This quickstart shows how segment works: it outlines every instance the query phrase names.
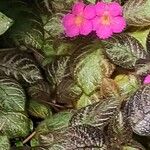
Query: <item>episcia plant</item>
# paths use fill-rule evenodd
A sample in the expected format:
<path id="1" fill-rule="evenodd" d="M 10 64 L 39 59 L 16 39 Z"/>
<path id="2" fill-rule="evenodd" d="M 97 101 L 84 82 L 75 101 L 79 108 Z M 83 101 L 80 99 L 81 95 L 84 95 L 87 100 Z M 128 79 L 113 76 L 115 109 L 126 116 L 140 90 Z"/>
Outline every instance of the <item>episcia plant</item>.
<path id="1" fill-rule="evenodd" d="M 12 0 L 0 0 L 0 104 L 0 150 L 150 150 L 150 0 Z"/>

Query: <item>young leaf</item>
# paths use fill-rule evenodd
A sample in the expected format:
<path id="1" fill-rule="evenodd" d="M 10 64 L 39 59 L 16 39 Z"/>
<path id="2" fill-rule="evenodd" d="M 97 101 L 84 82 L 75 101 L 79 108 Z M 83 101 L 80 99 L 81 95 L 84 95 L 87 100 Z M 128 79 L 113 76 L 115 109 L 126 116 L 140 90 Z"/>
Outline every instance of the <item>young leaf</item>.
<path id="1" fill-rule="evenodd" d="M 0 135 L 0 150 L 10 150 L 10 142 L 7 136 L 3 135 Z"/>
<path id="2" fill-rule="evenodd" d="M 146 26 L 150 25 L 150 18 L 149 13 L 150 15 L 150 8 L 149 10 L 150 4 L 150 0 L 128 0 L 124 6 L 124 16 L 127 21 L 128 26 L 129 25 L 136 26 Z"/>
<path id="3" fill-rule="evenodd" d="M 43 78 L 37 65 L 36 66 L 36 62 L 34 60 L 29 54 L 15 50 L 11 51 L 3 52 L 0 53 L 0 72 L 2 72 L 9 76 L 11 76 L 15 78 L 20 81 L 24 81 L 28 83 L 33 83 L 37 81 L 37 80 L 41 80 Z"/>
<path id="4" fill-rule="evenodd" d="M 145 59 L 147 58 L 147 54 L 143 47 L 139 42 L 139 41 L 132 37 L 127 34 L 122 34 L 115 36 L 111 38 L 106 41 L 102 42 L 104 43 L 104 48 L 106 51 L 107 56 L 108 56 L 113 63 L 127 69 L 134 69 L 136 61 L 141 58 L 144 59 Z"/>
<path id="5" fill-rule="evenodd" d="M 107 148 L 107 142 L 105 137 L 102 131 L 97 128 L 87 125 L 81 125 L 83 126 L 79 126 L 71 127 L 63 131 L 58 131 L 51 134 L 51 133 L 45 136 L 41 136 L 41 146 L 49 148 L 50 150 L 59 149 L 70 150 L 74 150 L 78 149 L 79 150 L 87 149 L 98 150 L 96 149 L 102 150 L 106 150 Z"/>
<path id="6" fill-rule="evenodd" d="M 13 20 L 12 20 L 2 13 L 0 11 L 0 35 L 1 35 L 6 32 L 13 23 Z"/>
<path id="7" fill-rule="evenodd" d="M 98 102 L 83 108 L 79 109 L 73 116 L 70 121 L 70 125 L 73 126 L 87 124 L 96 127 L 102 128 L 106 126 L 114 116 L 117 112 L 119 108 L 120 103 L 119 100 L 118 100 L 111 98 L 109 99 L 103 99 L 103 101 Z"/>
<path id="8" fill-rule="evenodd" d="M 0 107 L 2 110 L 9 111 L 20 111 L 20 112 L 25 110 L 25 101 L 26 99 L 25 94 L 23 89 L 19 83 L 13 79 L 9 78 L 6 76 L 0 76 Z"/>
<path id="9" fill-rule="evenodd" d="M 30 119 L 26 117 L 23 113 L 17 112 L 5 112 L 1 110 L 0 113 L 0 124 L 3 125 L 1 131 L 3 133 L 9 137 L 9 138 L 24 137 L 28 135 L 31 130 L 31 123 Z"/>
<path id="10" fill-rule="evenodd" d="M 149 136 L 150 134 L 150 112 L 150 84 L 148 84 L 142 87 L 132 96 L 131 97 L 127 103 L 125 107 L 125 111 L 128 117 L 129 122 L 134 132 L 138 134 L 138 135 L 145 136 Z"/>
<path id="11" fill-rule="evenodd" d="M 128 75 L 122 74 L 120 74 L 116 76 L 115 79 L 114 79 L 119 87 L 121 96 L 123 96 L 125 98 L 129 97 L 140 87 L 140 83 L 138 78 L 134 75 L 130 74 Z"/>

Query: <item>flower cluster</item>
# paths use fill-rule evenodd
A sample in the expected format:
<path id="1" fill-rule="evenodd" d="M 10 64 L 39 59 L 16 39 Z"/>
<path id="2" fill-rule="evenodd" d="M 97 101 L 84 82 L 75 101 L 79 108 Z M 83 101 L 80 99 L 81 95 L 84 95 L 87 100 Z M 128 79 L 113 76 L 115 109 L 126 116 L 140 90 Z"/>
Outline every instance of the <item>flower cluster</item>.
<path id="1" fill-rule="evenodd" d="M 150 84 L 150 75 L 147 75 L 144 80 L 144 84 Z"/>
<path id="2" fill-rule="evenodd" d="M 95 31 L 98 37 L 102 39 L 105 39 L 111 37 L 113 33 L 119 33 L 123 31 L 123 30 L 126 26 L 126 22 L 124 18 L 122 16 L 122 7 L 116 2 L 112 2 L 108 3 L 104 2 L 98 2 L 98 3 L 94 5 L 92 4 L 86 5 L 82 2 L 75 3 L 70 13 L 66 14 L 63 19 L 63 25 L 65 30 L 66 36 L 71 37 L 77 36 L 80 35 L 88 35 L 90 32 Z"/>

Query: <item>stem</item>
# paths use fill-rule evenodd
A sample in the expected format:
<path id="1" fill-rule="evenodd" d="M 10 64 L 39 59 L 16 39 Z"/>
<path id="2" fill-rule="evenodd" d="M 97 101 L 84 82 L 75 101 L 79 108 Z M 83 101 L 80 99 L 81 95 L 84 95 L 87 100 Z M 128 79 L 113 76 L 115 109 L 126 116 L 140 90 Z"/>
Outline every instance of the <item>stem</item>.
<path id="1" fill-rule="evenodd" d="M 33 138 L 33 137 L 36 133 L 36 131 L 33 132 L 33 133 L 26 138 L 23 142 L 23 144 L 26 144 L 29 140 Z"/>

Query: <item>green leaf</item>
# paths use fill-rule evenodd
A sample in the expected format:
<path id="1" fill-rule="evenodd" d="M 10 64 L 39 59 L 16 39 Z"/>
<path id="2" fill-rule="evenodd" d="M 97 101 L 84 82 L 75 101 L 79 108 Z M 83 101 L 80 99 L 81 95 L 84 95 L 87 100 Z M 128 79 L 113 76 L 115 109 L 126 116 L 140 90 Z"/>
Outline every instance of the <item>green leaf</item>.
<path id="1" fill-rule="evenodd" d="M 6 135 L 10 138 L 23 137 L 27 136 L 31 130 L 31 121 L 23 114 L 19 112 L 8 112 L 0 111 L 0 125 L 2 125 L 2 127 L 1 132 Z"/>
<path id="2" fill-rule="evenodd" d="M 130 75 L 121 74 L 119 75 L 117 75 L 114 80 L 115 80 L 119 87 L 120 92 L 121 96 L 123 96 L 125 98 L 130 97 L 135 91 L 139 89 L 140 85 L 139 78 L 138 79 L 135 75 L 129 74 Z"/>
<path id="3" fill-rule="evenodd" d="M 23 89 L 19 83 L 13 79 L 9 78 L 6 76 L 0 76 L 0 107 L 2 110 L 9 111 L 24 111 L 25 109 L 25 101 L 26 99 L 25 94 Z"/>
<path id="4" fill-rule="evenodd" d="M 128 0 L 124 6 L 124 16 L 126 20 L 128 25 L 137 26 L 146 26 L 150 25 L 150 15 L 149 17 L 150 11 L 150 0 Z"/>
<path id="5" fill-rule="evenodd" d="M 97 128 L 88 125 L 85 125 L 81 126 L 77 126 L 68 128 L 65 130 L 58 131 L 53 133 L 51 133 L 45 136 L 41 136 L 41 146 L 42 146 L 50 150 L 60 150 L 58 149 L 73 150 L 77 149 L 80 150 L 86 149 L 99 150 L 103 150 L 107 149 L 107 143 L 104 135 L 102 131 Z"/>
<path id="6" fill-rule="evenodd" d="M 102 46 L 98 43 L 93 43 L 93 44 L 83 47 L 74 52 L 70 59 L 70 64 L 69 62 L 71 74 L 73 74 L 73 78 L 77 81 L 77 84 L 82 90 L 85 94 L 89 95 L 93 92 L 99 88 L 102 82 L 102 78 L 105 77 L 110 77 L 114 70 L 114 65 L 109 62 L 105 57 L 103 54 L 103 52 L 102 48 L 99 47 Z"/>
<path id="7" fill-rule="evenodd" d="M 62 24 L 62 20 L 61 22 L 63 15 L 62 13 L 57 13 L 53 15 L 49 17 L 50 16 L 43 16 L 42 19 L 44 26 L 43 28 L 45 33 L 45 38 L 50 38 L 52 39 L 56 37 L 60 37 L 60 35 L 64 33 L 64 29 Z"/>
<path id="8" fill-rule="evenodd" d="M 35 117 L 38 118 L 42 118 L 43 119 L 47 117 L 52 115 L 52 111 L 51 110 L 48 106 L 42 104 L 34 100 L 30 100 L 29 105 L 28 111 L 30 115 Z"/>
<path id="9" fill-rule="evenodd" d="M 49 0 L 45 0 L 49 2 L 49 4 L 53 5 L 52 6 L 52 9 L 56 12 L 60 12 L 65 11 L 69 9 L 71 9 L 71 8 L 75 2 L 74 0 L 64 0 L 66 1 L 62 0 L 51 0 L 53 1 Z M 49 6 L 50 8 L 50 5 Z"/>
<path id="10" fill-rule="evenodd" d="M 105 50 L 107 55 L 113 63 L 127 69 L 134 69 L 136 61 L 139 59 L 146 59 L 147 55 L 147 54 L 140 42 L 133 37 L 132 37 L 127 34 L 122 34 L 115 36 L 105 41 L 103 41 Z"/>
<path id="11" fill-rule="evenodd" d="M 142 44 L 145 49 L 146 49 L 146 45 L 147 37 L 149 33 L 150 29 L 149 27 L 145 28 L 146 27 L 142 28 L 139 28 L 135 27 L 132 29 L 134 29 L 133 32 L 131 27 L 131 31 L 129 28 L 129 31 L 127 31 L 129 35 L 133 36 L 135 38 Z"/>
<path id="12" fill-rule="evenodd" d="M 0 135 L 0 150 L 10 150 L 10 143 L 8 137 L 4 135 Z"/>
<path id="13" fill-rule="evenodd" d="M 103 99 L 103 101 L 98 102 L 83 108 L 79 109 L 72 117 L 70 121 L 70 125 L 73 126 L 87 124 L 96 127 L 102 128 L 106 126 L 114 116 L 118 110 L 120 103 L 120 101 L 112 98 L 113 99 Z"/>
<path id="14" fill-rule="evenodd" d="M 7 31 L 12 24 L 14 22 L 12 20 L 2 13 L 0 11 L 0 35 L 1 35 Z"/>
<path id="15" fill-rule="evenodd" d="M 150 117 L 149 113 L 150 111 L 150 102 L 149 104 L 150 98 L 150 84 L 148 84 L 143 86 L 132 96 L 131 96 L 124 109 L 125 109 L 125 111 L 129 120 L 130 126 L 131 126 L 133 131 L 137 134 L 143 136 L 150 136 L 150 121 L 149 123 Z"/>
<path id="16" fill-rule="evenodd" d="M 35 146 L 39 145 L 40 139 L 39 140 L 40 135 L 45 134 L 51 132 L 52 132 L 63 129 L 64 128 L 68 127 L 69 123 L 69 121 L 71 118 L 73 114 L 74 113 L 67 111 L 63 111 L 65 112 L 60 112 L 52 116 L 49 116 L 37 126 L 36 131 L 36 133 L 34 137 L 31 141 L 31 143 L 34 147 Z"/>
<path id="17" fill-rule="evenodd" d="M 42 122 L 41 122 L 37 128 L 37 131 L 41 131 L 45 128 L 42 128 L 45 126 L 48 130 L 49 131 L 59 130 L 59 129 L 67 127 L 69 123 L 69 121 L 71 118 L 73 114 L 74 113 L 72 113 L 68 111 L 63 111 L 65 112 L 61 112 L 56 114 L 52 116 L 50 116 L 47 118 Z"/>
<path id="18" fill-rule="evenodd" d="M 38 67 L 36 64 L 36 63 L 32 57 L 27 53 L 22 52 L 18 50 L 9 50 L 11 51 L 6 51 L 0 53 L 0 72 L 2 72 L 9 76 L 11 76 L 22 82 L 33 83 L 37 81 L 42 79 L 42 76 Z"/>

